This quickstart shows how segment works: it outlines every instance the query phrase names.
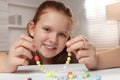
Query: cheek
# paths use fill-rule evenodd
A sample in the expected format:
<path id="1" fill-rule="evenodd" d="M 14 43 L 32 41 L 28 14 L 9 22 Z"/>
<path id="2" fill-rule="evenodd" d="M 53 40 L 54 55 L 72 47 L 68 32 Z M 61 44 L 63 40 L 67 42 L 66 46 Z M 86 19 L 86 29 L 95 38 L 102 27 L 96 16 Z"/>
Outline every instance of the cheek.
<path id="1" fill-rule="evenodd" d="M 66 41 L 67 40 L 60 40 L 59 45 L 60 48 L 63 49 L 65 47 Z"/>
<path id="2" fill-rule="evenodd" d="M 36 33 L 34 37 L 35 45 L 39 45 L 46 40 L 47 40 L 47 36 L 45 34 L 39 33 L 40 34 Z"/>

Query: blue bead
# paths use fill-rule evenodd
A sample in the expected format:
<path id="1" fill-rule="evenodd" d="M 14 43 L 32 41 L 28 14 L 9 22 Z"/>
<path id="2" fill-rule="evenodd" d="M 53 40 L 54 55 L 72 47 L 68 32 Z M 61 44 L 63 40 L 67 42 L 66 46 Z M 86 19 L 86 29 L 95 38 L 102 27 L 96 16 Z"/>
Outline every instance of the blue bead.
<path id="1" fill-rule="evenodd" d="M 101 76 L 100 75 L 96 75 L 96 80 L 101 80 Z"/>

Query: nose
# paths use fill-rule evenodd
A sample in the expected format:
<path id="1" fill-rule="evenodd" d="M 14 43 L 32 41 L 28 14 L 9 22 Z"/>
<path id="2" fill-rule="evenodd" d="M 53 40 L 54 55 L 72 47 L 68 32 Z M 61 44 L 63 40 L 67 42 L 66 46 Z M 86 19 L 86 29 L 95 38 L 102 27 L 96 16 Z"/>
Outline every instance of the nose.
<path id="1" fill-rule="evenodd" d="M 55 33 L 51 34 L 50 33 L 49 40 L 52 44 L 57 44 L 58 41 L 57 34 Z"/>

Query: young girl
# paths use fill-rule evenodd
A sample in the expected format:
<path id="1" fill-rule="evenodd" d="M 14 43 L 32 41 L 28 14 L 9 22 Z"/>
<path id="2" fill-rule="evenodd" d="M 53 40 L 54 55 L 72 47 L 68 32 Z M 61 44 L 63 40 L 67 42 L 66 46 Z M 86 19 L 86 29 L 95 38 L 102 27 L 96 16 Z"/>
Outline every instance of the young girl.
<path id="1" fill-rule="evenodd" d="M 71 32 L 73 23 L 73 17 L 71 12 L 68 7 L 66 7 L 63 3 L 55 1 L 44 1 L 39 7 L 32 21 L 29 22 L 27 26 L 28 35 L 21 35 L 18 39 L 11 47 L 9 51 L 9 54 L 4 56 L 4 61 L 0 62 L 4 64 L 0 71 L 3 72 L 14 72 L 17 70 L 18 66 L 22 65 L 35 64 L 35 62 L 33 58 L 36 55 L 38 55 L 42 64 L 64 64 L 67 58 L 67 56 L 68 52 L 69 52 L 73 53 L 71 57 L 71 63 L 76 63 L 76 62 L 85 64 L 88 69 L 94 69 L 96 66 L 97 60 L 95 52 L 95 48 L 85 37 L 80 35 L 72 39 L 70 37 Z"/>

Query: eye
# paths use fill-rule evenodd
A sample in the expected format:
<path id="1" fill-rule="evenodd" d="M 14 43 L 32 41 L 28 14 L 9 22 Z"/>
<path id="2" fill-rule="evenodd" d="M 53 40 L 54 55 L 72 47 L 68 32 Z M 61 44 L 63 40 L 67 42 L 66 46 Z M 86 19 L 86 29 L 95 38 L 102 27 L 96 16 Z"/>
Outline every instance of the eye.
<path id="1" fill-rule="evenodd" d="M 63 37 L 67 37 L 67 35 L 63 33 L 59 33 L 59 35 Z"/>
<path id="2" fill-rule="evenodd" d="M 49 32 L 52 31 L 48 28 L 43 28 L 43 30 L 47 31 L 45 32 Z"/>

